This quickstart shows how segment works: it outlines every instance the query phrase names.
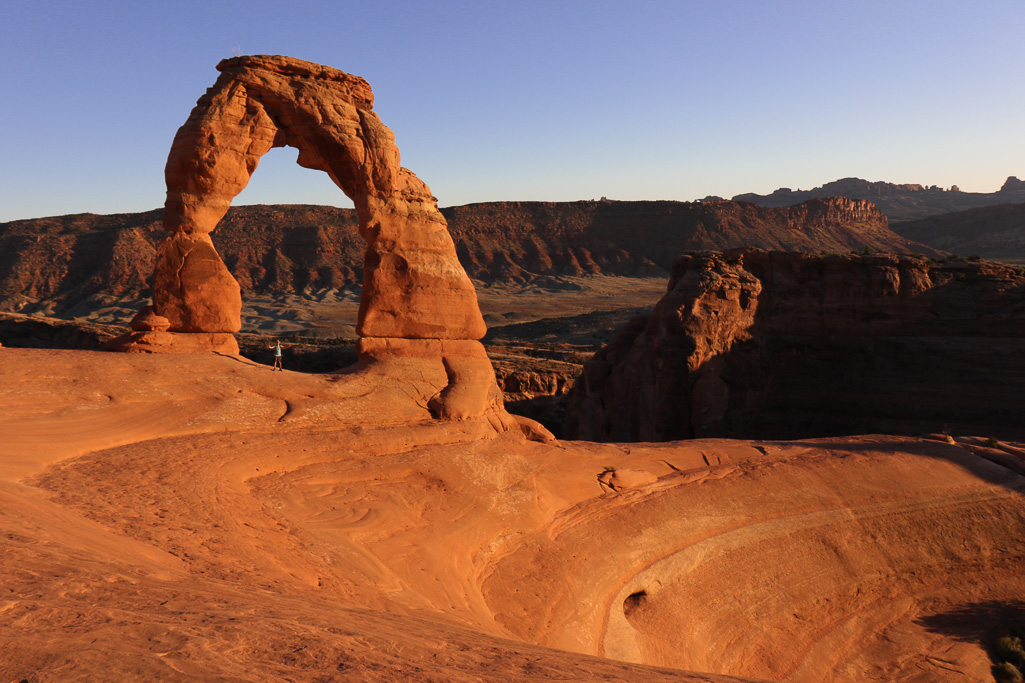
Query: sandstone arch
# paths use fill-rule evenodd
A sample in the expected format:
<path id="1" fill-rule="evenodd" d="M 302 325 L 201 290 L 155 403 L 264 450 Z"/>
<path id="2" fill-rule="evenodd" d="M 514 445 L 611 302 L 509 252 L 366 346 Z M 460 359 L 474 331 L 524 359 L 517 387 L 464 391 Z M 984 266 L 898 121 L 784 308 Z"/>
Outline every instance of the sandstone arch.
<path id="1" fill-rule="evenodd" d="M 134 335 L 116 341 L 119 350 L 164 351 L 239 350 L 232 334 L 240 329 L 241 296 L 238 285 L 216 252 L 210 235 L 258 166 L 260 157 L 276 146 L 297 147 L 299 165 L 324 172 L 354 203 L 359 219 L 359 230 L 366 243 L 363 288 L 357 328 L 363 357 L 422 357 L 440 360 L 447 382 L 433 405 L 436 414 L 455 416 L 481 412 L 483 404 L 496 404 L 494 378 L 480 339 L 486 331 L 472 284 L 461 266 L 445 222 L 427 185 L 402 165 L 393 134 L 373 112 L 373 94 L 366 80 L 332 68 L 283 56 L 243 56 L 220 61 L 218 80 L 200 99 L 174 138 L 165 169 L 167 189 L 163 227 L 171 233 L 159 249 L 154 273 L 152 310 L 143 310 L 133 323 Z"/>
<path id="2" fill-rule="evenodd" d="M 354 202 L 360 221 L 360 232 L 366 241 L 365 276 L 358 331 L 362 337 L 453 339 L 479 339 L 486 332 L 472 285 L 461 267 L 444 220 L 427 185 L 401 165 L 393 134 L 373 112 L 373 94 L 365 79 L 328 67 L 282 56 L 248 56 L 223 60 L 217 67 L 222 75 L 200 100 L 174 138 L 165 170 L 167 189 L 164 226 L 173 236 L 160 255 L 166 266 L 178 266 L 178 254 L 205 244 L 235 196 L 245 188 L 261 157 L 273 147 L 290 146 L 299 149 L 299 165 L 324 172 Z M 239 327 L 233 301 L 219 301 L 215 295 L 227 288 L 211 283 L 209 295 L 195 290 L 184 292 L 176 279 L 179 268 L 156 268 L 163 281 L 153 286 L 156 312 L 170 319 L 172 332 L 236 332 Z"/>

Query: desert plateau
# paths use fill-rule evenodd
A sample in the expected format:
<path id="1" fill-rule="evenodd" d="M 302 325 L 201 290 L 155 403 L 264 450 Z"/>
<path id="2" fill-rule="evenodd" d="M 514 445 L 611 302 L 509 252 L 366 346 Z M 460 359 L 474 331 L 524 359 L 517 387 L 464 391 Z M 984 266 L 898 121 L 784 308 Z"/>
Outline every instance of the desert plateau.
<path id="1" fill-rule="evenodd" d="M 1025 274 L 1021 266 L 1023 185 L 1013 176 L 993 195 L 847 178 L 818 188 L 693 201 L 489 201 L 442 208 L 426 183 L 401 163 L 394 133 L 379 118 L 368 81 L 327 65 L 272 54 L 221 60 L 217 77 L 170 142 L 163 209 L 111 215 L 81 213 L 0 223 L 0 681 L 629 681 L 887 683 L 1010 681 L 1025 661 Z M 355 208 L 303 205 L 232 206 L 268 151 L 298 149 L 298 165 L 326 174 Z"/>

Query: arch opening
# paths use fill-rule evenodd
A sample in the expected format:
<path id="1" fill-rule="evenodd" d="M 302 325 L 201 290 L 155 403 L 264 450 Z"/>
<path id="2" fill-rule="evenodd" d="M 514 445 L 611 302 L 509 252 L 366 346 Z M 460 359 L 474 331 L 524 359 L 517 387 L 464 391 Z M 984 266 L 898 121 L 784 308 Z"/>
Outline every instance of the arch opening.
<path id="1" fill-rule="evenodd" d="M 232 206 L 275 205 L 323 205 L 346 209 L 355 209 L 354 203 L 325 173 L 304 168 L 297 163 L 298 149 L 286 146 L 272 149 L 261 157 L 258 168 L 253 172 L 247 185 L 232 201 Z"/>

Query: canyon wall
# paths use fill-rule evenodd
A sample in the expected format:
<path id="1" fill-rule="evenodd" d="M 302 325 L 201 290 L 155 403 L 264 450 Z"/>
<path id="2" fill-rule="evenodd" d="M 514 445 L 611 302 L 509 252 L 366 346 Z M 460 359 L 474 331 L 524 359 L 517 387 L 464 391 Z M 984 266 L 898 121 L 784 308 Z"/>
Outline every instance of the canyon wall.
<path id="1" fill-rule="evenodd" d="M 912 256 L 884 255 L 813 256 L 808 254 L 750 251 L 690 254 L 677 260 L 667 293 L 648 318 L 638 318 L 589 361 L 570 393 L 564 437 L 616 441 L 655 441 L 700 437 L 790 438 L 875 432 L 917 434 L 947 430 L 1005 438 L 1025 438 L 1025 275 L 1018 269 L 990 262 L 934 261 Z"/>
<path id="2" fill-rule="evenodd" d="M 717 250 L 746 247 L 807 252 L 864 250 L 932 254 L 939 252 L 896 235 L 889 229 L 886 217 L 869 201 L 835 198 L 815 199 L 796 206 L 776 208 L 758 206 L 745 202 L 721 201 L 687 203 L 662 201 L 642 202 L 597 201 L 562 203 L 530 202 L 501 202 L 454 207 L 446 211 L 461 260 L 473 278 L 524 281 L 537 274 L 583 275 L 604 273 L 619 275 L 661 274 L 671 269 L 674 255 L 694 250 Z"/>
<path id="3" fill-rule="evenodd" d="M 740 202 L 492 202 L 441 209 L 462 265 L 473 279 L 486 283 L 525 282 L 534 278 L 586 275 L 663 276 L 672 269 L 674 255 L 690 251 L 752 247 L 810 252 L 864 250 L 934 254 L 938 252 L 891 232 L 883 215 L 868 202 L 822 198 L 797 207 L 768 208 Z M 109 215 L 80 214 L 0 223 L 0 310 L 62 314 L 91 299 L 138 299 L 148 296 L 148 284 L 160 245 L 166 238 L 163 211 Z M 217 250 L 243 295 L 301 293 L 362 287 L 364 242 L 359 235 L 357 211 L 326 206 L 276 205 L 230 207 L 214 233 Z"/>
<path id="4" fill-rule="evenodd" d="M 1009 260 L 1020 263 L 1025 259 L 1025 203 L 1009 204 L 979 208 L 894 224 L 892 229 L 908 239 L 925 242 L 936 248 L 962 255 L 976 255 L 986 258 Z"/>

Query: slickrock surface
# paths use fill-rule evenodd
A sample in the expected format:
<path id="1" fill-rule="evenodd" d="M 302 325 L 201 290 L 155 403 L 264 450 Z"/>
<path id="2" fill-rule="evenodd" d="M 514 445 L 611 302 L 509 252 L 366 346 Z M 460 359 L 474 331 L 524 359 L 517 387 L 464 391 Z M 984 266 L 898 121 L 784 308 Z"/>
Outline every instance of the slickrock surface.
<path id="1" fill-rule="evenodd" d="M 667 293 L 649 317 L 631 322 L 589 362 L 570 393 L 565 436 L 598 440 L 645 441 L 714 436 L 785 438 L 877 432 L 919 434 L 949 430 L 1025 440 L 1025 276 L 1016 268 L 989 262 L 942 261 L 897 255 L 823 256 L 750 250 L 723 254 L 707 252 L 680 257 Z"/>
<path id="2" fill-rule="evenodd" d="M 0 341 L 8 346 L 39 348 L 99 350 L 107 342 L 123 333 L 123 328 L 107 325 L 101 325 L 13 313 L 0 312 Z"/>
<path id="3" fill-rule="evenodd" d="M 368 364 L 360 372 L 332 375 L 277 373 L 235 357 L 0 349 L 0 407 L 0 678 L 7 680 L 340 680 L 503 681 L 507 680 L 726 681 L 725 675 L 788 681 L 952 681 L 985 679 L 990 666 L 981 640 L 999 612 L 1025 597 L 1025 481 L 1014 448 L 881 436 L 776 443 L 721 440 L 629 445 L 534 441 L 487 418 L 434 422 L 424 402 L 444 381 L 401 355 Z"/>

